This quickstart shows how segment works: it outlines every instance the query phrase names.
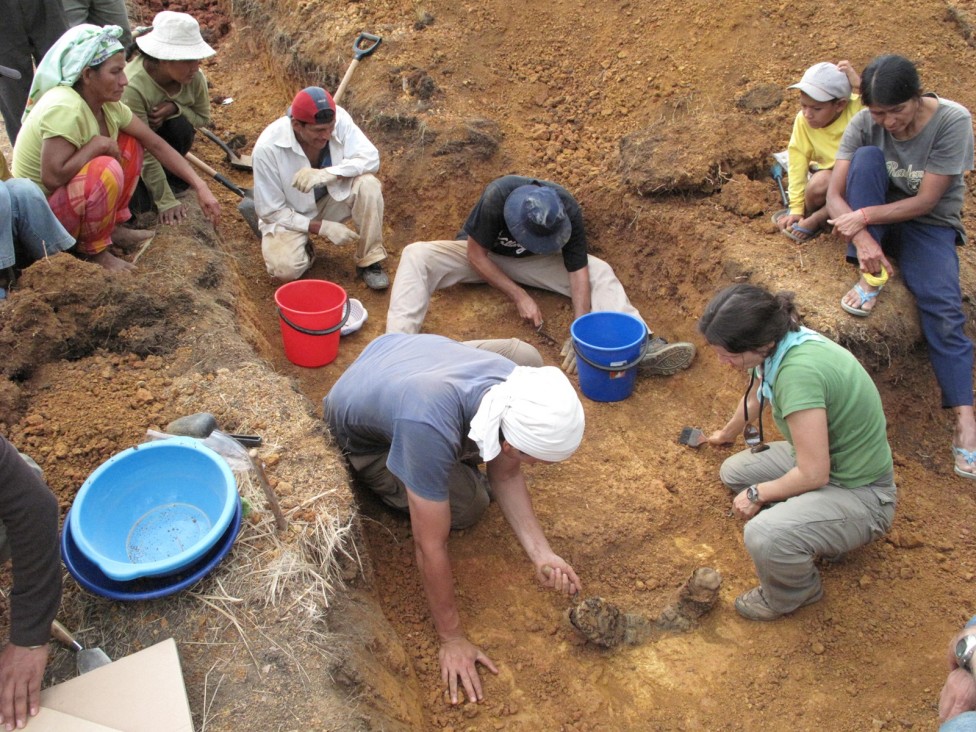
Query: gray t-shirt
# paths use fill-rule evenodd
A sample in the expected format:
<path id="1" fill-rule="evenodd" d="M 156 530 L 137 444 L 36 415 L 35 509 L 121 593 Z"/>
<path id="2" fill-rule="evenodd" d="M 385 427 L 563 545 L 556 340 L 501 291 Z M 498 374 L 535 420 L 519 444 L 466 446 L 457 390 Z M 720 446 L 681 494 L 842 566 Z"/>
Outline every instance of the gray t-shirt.
<path id="1" fill-rule="evenodd" d="M 917 195 L 924 172 L 952 177 L 950 185 L 932 211 L 915 219 L 920 223 L 950 227 L 956 230 L 961 240 L 966 240 L 961 214 L 965 190 L 963 175 L 974 167 L 974 140 L 971 116 L 968 110 L 953 101 L 942 99 L 933 94 L 925 94 L 938 100 L 938 106 L 932 117 L 919 134 L 908 140 L 896 140 L 880 125 L 874 123 L 868 109 L 862 110 L 851 121 L 842 138 L 836 159 L 851 160 L 855 151 L 862 146 L 875 146 L 883 150 L 889 175 L 888 202 L 893 202 Z"/>
<path id="2" fill-rule="evenodd" d="M 483 351 L 437 335 L 388 334 L 373 340 L 338 380 L 323 401 L 325 420 L 341 449 L 348 454 L 374 454 L 389 450 L 387 468 L 412 491 L 426 500 L 448 501 L 448 475 L 458 461 L 478 454 L 474 443 L 467 438 L 471 422 L 487 389 L 506 380 L 517 364 L 495 353 Z"/>

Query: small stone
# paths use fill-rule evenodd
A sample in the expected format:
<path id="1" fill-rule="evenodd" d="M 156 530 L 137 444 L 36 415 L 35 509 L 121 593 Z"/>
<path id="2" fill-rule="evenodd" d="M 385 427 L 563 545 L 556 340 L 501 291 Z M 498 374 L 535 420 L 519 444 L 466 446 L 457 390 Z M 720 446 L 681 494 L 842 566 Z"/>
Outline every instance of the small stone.
<path id="1" fill-rule="evenodd" d="M 822 643 L 818 642 L 814 642 L 811 647 L 812 652 L 816 655 L 821 655 L 826 651 L 825 647 Z"/>
<path id="2" fill-rule="evenodd" d="M 864 589 L 870 586 L 874 582 L 868 575 L 864 575 L 859 579 L 858 583 L 861 589 Z"/>

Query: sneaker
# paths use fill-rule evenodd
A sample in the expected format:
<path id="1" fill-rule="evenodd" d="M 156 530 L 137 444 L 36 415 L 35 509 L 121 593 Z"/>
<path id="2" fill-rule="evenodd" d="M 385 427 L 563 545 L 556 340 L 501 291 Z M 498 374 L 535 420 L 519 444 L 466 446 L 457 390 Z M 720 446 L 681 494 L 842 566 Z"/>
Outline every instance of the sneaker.
<path id="1" fill-rule="evenodd" d="M 361 277 L 365 283 L 370 289 L 377 290 L 384 290 L 388 288 L 390 283 L 388 276 L 384 270 L 380 261 L 365 267 L 356 267 L 357 275 Z"/>
<path id="2" fill-rule="evenodd" d="M 781 613 L 774 610 L 769 606 L 763 594 L 761 586 L 748 591 L 737 597 L 734 604 L 737 612 L 746 619 L 757 621 L 771 621 L 781 617 L 786 613 Z M 823 595 L 822 590 L 802 604 L 801 607 L 820 601 Z"/>
<path id="3" fill-rule="evenodd" d="M 664 339 L 659 337 L 652 337 L 649 342 L 647 350 L 639 365 L 641 372 L 654 375 L 667 376 L 672 375 L 690 366 L 696 354 L 696 349 L 693 344 L 685 342 L 670 344 Z"/>

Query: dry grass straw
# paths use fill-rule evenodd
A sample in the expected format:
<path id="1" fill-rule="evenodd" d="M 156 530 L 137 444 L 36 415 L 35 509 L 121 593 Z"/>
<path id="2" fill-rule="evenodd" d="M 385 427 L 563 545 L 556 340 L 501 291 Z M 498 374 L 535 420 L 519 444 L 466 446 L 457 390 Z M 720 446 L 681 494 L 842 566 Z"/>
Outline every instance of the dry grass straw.
<path id="1" fill-rule="evenodd" d="M 187 591 L 149 602 L 117 603 L 76 591 L 69 581 L 63 616 L 68 626 L 81 630 L 85 645 L 101 645 L 112 658 L 119 658 L 171 636 L 175 638 L 183 655 L 185 675 L 193 709 L 198 710 L 203 724 L 220 710 L 215 697 L 226 674 L 266 676 L 272 669 L 286 670 L 307 687 L 316 672 L 325 674 L 337 661 L 329 650 L 335 644 L 329 630 L 328 611 L 347 580 L 363 572 L 363 560 L 357 541 L 355 510 L 343 462 L 307 401 L 285 380 L 258 363 L 246 363 L 236 370 L 222 369 L 214 374 L 191 374 L 174 379 L 169 400 L 177 409 L 213 412 L 222 430 L 260 433 L 266 441 L 260 449 L 263 458 L 272 460 L 272 483 L 291 486 L 281 500 L 290 527 L 280 534 L 254 472 L 235 473 L 242 498 L 254 509 L 245 521 L 232 551 L 215 571 Z"/>

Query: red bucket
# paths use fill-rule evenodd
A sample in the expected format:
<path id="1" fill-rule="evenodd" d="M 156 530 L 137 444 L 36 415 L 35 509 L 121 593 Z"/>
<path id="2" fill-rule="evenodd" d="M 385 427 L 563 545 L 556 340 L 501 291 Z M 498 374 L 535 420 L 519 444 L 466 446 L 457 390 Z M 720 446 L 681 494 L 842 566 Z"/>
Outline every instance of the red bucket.
<path id="1" fill-rule="evenodd" d="M 286 358 L 294 364 L 305 367 L 319 367 L 329 364 L 336 358 L 340 339 L 340 330 L 349 315 L 347 295 L 343 288 L 329 281 L 309 279 L 290 282 L 278 288 L 275 295 Z"/>

